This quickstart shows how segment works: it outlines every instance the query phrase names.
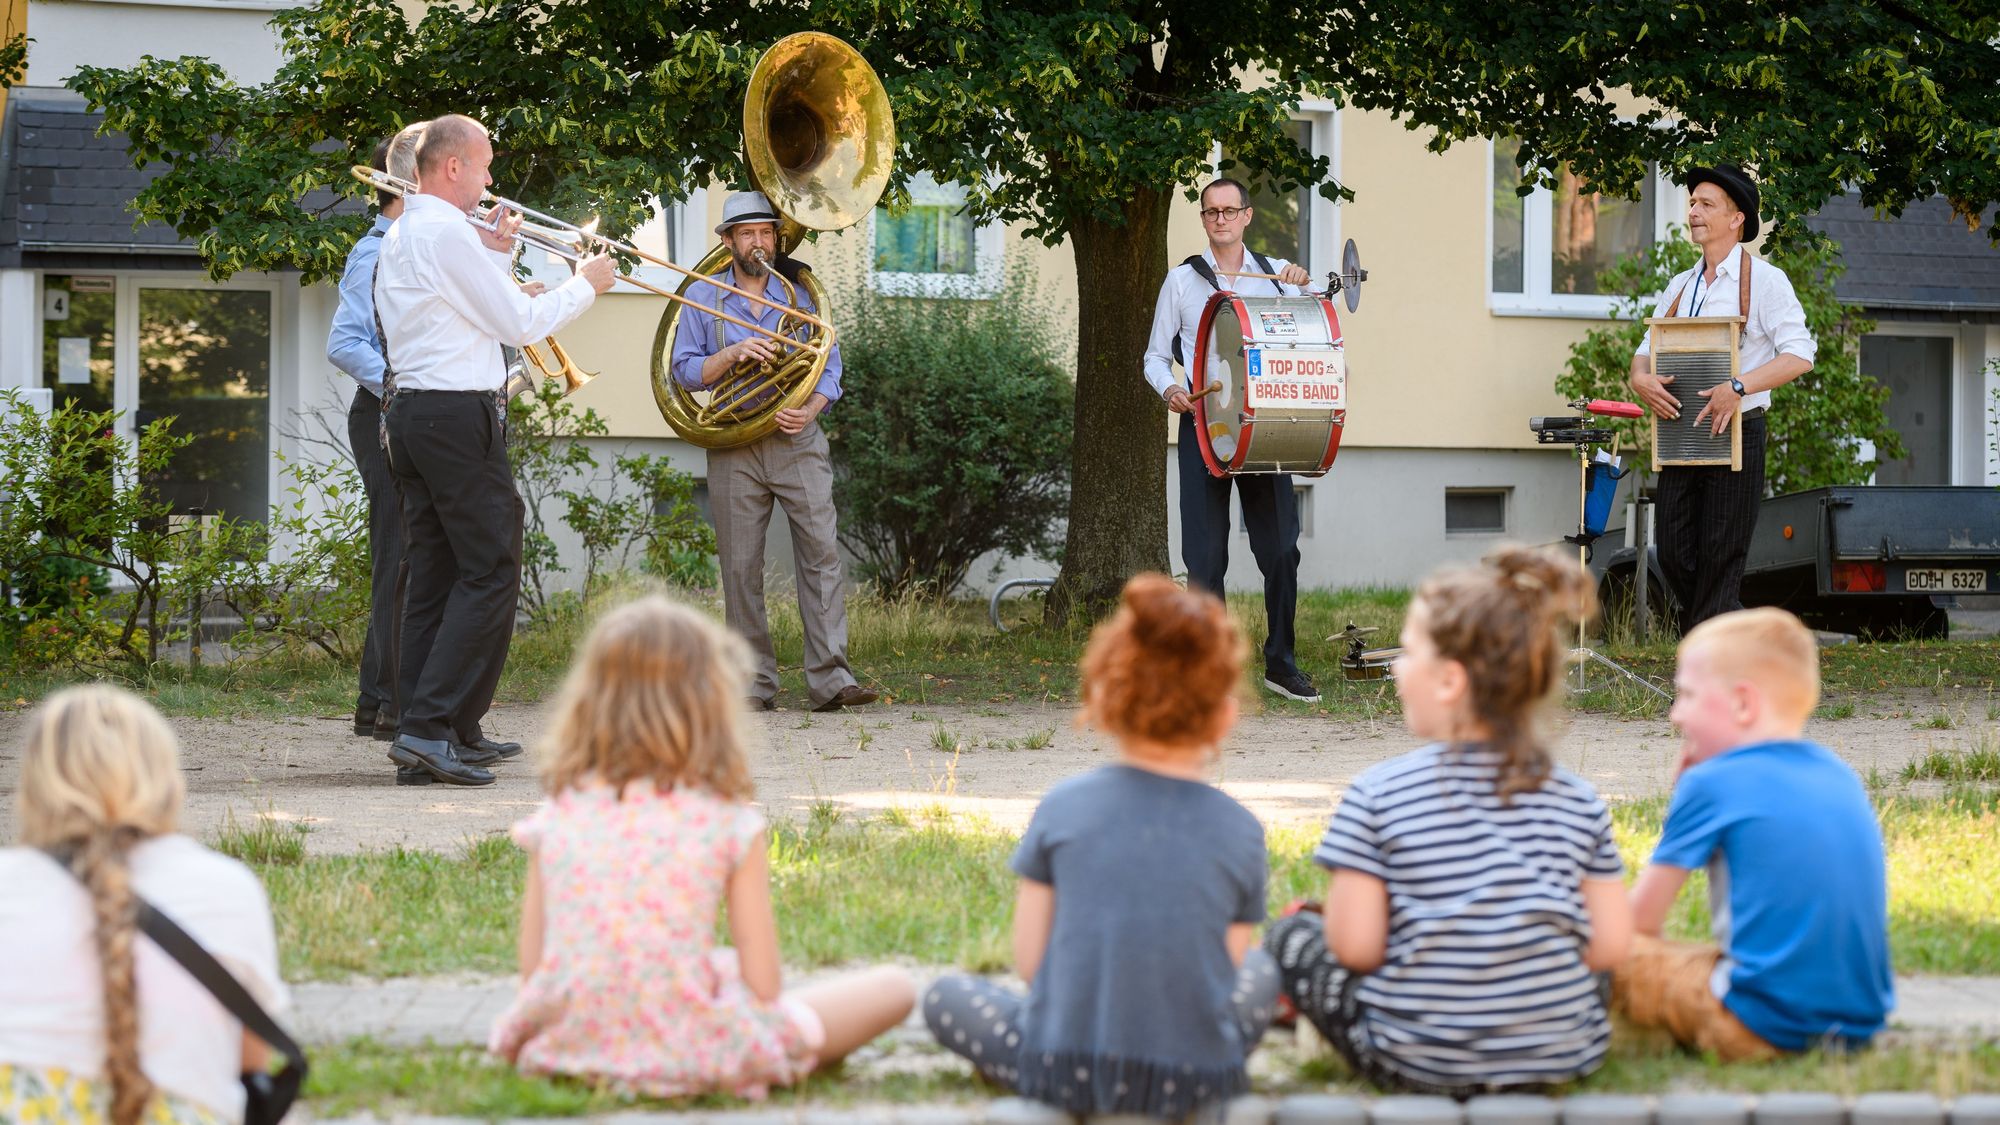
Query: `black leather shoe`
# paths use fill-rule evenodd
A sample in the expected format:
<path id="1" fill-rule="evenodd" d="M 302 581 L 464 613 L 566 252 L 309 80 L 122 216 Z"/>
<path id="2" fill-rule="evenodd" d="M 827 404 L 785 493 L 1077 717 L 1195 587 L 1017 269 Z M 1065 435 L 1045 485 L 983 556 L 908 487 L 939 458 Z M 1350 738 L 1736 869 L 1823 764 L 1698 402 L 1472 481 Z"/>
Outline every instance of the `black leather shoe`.
<path id="1" fill-rule="evenodd" d="M 464 786 L 485 786 L 496 780 L 490 772 L 461 762 L 454 752 L 452 742 L 441 739 L 423 739 L 408 735 L 398 735 L 387 756 L 398 765 L 424 771 L 437 781 Z"/>
<path id="2" fill-rule="evenodd" d="M 851 684 L 842 688 L 836 695 L 812 708 L 816 712 L 827 712 L 874 703 L 879 697 L 879 693 L 856 684 Z"/>
<path id="3" fill-rule="evenodd" d="M 399 720 L 395 714 L 385 711 L 378 713 L 373 730 L 373 736 L 376 741 L 387 742 L 393 742 L 397 736 Z"/>
<path id="4" fill-rule="evenodd" d="M 401 786 L 417 786 L 434 784 L 434 780 L 430 774 L 424 770 L 401 766 L 396 768 L 396 785 Z"/>
<path id="5" fill-rule="evenodd" d="M 519 742 L 501 742 L 482 737 L 471 743 L 454 743 L 454 751 L 459 760 L 467 765 L 484 766 L 516 757 L 524 752 L 524 747 Z"/>
<path id="6" fill-rule="evenodd" d="M 357 706 L 354 713 L 353 728 L 356 735 L 367 737 L 373 734 L 380 718 L 378 709 Z"/>
<path id="7" fill-rule="evenodd" d="M 751 695 L 745 698 L 749 710 L 757 712 L 767 712 L 775 710 L 775 704 L 774 700 Z"/>

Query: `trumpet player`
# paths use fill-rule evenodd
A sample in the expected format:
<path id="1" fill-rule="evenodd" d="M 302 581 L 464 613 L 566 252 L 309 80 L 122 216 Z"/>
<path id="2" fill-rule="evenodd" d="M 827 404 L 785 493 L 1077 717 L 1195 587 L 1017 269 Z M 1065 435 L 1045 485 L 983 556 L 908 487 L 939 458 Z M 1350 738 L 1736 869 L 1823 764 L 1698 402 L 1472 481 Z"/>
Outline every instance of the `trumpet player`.
<path id="1" fill-rule="evenodd" d="M 483 767 L 521 753 L 520 744 L 489 739 L 482 727 L 511 642 L 520 577 L 524 508 L 507 459 L 502 345 L 517 347 L 555 333 L 583 313 L 615 281 L 611 261 L 601 253 L 581 258 L 575 276 L 553 289 L 531 293 L 515 285 L 509 270 L 521 217 L 497 208 L 487 229 L 466 222 L 489 183 L 493 149 L 485 127 L 470 117 L 449 115 L 427 123 L 417 149 L 418 189 L 382 240 L 374 291 L 394 391 L 386 402 L 389 467 L 401 494 L 409 571 L 401 627 L 398 730 L 388 756 L 406 773 L 456 785 L 490 785 L 495 776 Z"/>
<path id="2" fill-rule="evenodd" d="M 332 324 L 327 345 L 328 360 L 357 384 L 348 414 L 350 449 L 362 481 L 367 502 L 371 579 L 371 609 L 362 652 L 354 727 L 356 735 L 393 739 L 397 722 L 395 663 L 398 576 L 404 552 L 400 503 L 379 436 L 386 350 L 377 330 L 372 282 L 383 238 L 405 205 L 399 194 L 378 191 L 378 212 L 368 232 L 351 248 L 340 282 L 340 303 Z M 422 126 L 412 125 L 376 145 L 372 165 L 400 179 L 416 180 L 416 149 Z"/>
<path id="3" fill-rule="evenodd" d="M 875 702 L 879 695 L 858 683 L 848 663 L 842 566 L 838 553 L 828 443 L 816 419 L 840 394 L 841 357 L 836 343 L 814 391 L 801 406 L 776 413 L 778 432 L 747 445 L 708 452 L 708 482 L 729 626 L 751 643 L 756 663 L 749 704 L 755 710 L 772 710 L 780 686 L 764 601 L 764 552 L 773 499 L 782 507 L 790 525 L 804 638 L 804 672 L 813 711 L 831 711 Z M 741 363 L 763 364 L 778 359 L 780 344 L 719 317 L 696 314 L 686 316 L 671 358 L 673 377 L 690 390 L 715 385 Z M 778 213 L 762 192 L 738 192 L 729 197 L 716 232 L 730 248 L 733 263 L 716 280 L 765 297 L 777 251 Z M 690 299 L 770 330 L 779 329 L 784 312 L 700 281 L 687 294 Z M 815 313 L 801 286 L 797 292 L 803 311 Z"/>

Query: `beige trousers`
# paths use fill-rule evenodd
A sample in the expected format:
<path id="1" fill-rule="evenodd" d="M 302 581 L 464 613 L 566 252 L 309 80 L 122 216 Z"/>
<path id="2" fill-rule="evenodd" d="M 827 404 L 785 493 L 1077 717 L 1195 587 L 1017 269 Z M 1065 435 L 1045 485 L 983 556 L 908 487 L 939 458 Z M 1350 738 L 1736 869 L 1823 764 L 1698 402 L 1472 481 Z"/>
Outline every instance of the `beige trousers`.
<path id="1" fill-rule="evenodd" d="M 708 486 L 712 517 L 715 525 L 727 623 L 751 645 L 755 663 L 751 695 L 768 700 L 779 690 L 778 669 L 770 637 L 764 596 L 765 544 L 774 499 L 789 521 L 804 639 L 804 672 L 812 705 L 817 706 L 857 682 L 847 662 L 847 623 L 827 439 L 816 421 L 796 436 L 778 432 L 745 446 L 708 452 Z"/>
<path id="2" fill-rule="evenodd" d="M 1682 1046 L 1714 1054 L 1724 1062 L 1763 1061 L 1778 1057 L 1779 1051 L 1748 1028 L 1714 994 L 1710 981 L 1722 953 L 1717 946 L 1669 941 L 1636 934 L 1631 952 L 1614 972 L 1612 1008 L 1635 1026 L 1666 1029 Z"/>

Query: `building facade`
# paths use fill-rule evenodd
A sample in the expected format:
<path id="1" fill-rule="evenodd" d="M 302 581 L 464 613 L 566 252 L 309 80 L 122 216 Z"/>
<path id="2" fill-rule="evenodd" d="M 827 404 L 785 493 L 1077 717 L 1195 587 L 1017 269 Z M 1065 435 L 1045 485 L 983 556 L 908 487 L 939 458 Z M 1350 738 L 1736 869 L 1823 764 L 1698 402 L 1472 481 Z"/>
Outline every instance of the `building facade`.
<path id="1" fill-rule="evenodd" d="M 1516 196 L 1511 148 L 1504 142 L 1468 142 L 1439 155 L 1388 116 L 1305 103 L 1292 126 L 1357 198 L 1338 207 L 1310 193 L 1258 193 L 1252 245 L 1325 275 L 1351 237 L 1370 273 L 1357 313 L 1341 312 L 1350 370 L 1348 424 L 1333 471 L 1300 486 L 1304 586 L 1405 585 L 1437 563 L 1475 557 L 1500 541 L 1552 542 L 1575 528 L 1576 468 L 1566 447 L 1535 447 L 1527 418 L 1564 409 L 1552 387 L 1572 344 L 1609 312 L 1610 298 L 1594 292 L 1596 271 L 1684 220 L 1685 191 L 1656 179 L 1637 202 L 1603 198 L 1566 175 L 1555 189 Z M 279 62 L 268 0 L 0 0 L 0 14 L 33 37 L 26 80 L 0 100 L 0 387 L 49 387 L 57 400 L 120 409 L 125 429 L 166 413 L 200 436 L 165 485 L 178 505 L 257 516 L 278 492 L 280 458 L 321 456 L 353 389 L 323 358 L 336 291 L 280 273 L 209 281 L 192 247 L 157 225 L 134 227 L 126 205 L 147 178 L 62 83 L 79 65 L 131 65 L 142 55 L 206 54 L 244 83 L 269 79 Z M 1841 292 L 1882 322 L 1863 345 L 1864 367 L 1891 387 L 1891 411 L 1911 454 L 1881 471 L 1883 483 L 2000 483 L 1992 448 L 2000 350 L 2000 254 L 1928 203 L 1885 223 L 1838 199 L 1817 221 L 1850 247 Z M 805 249 L 838 304 L 863 285 L 884 296 L 994 300 L 1009 265 L 1023 268 L 1058 312 L 1058 337 L 1073 342 L 1076 277 L 1069 251 L 956 213 L 963 192 L 919 177 L 909 213 L 885 212 Z M 664 302 L 622 284 L 562 336 L 566 348 L 597 378 L 577 395 L 611 424 L 606 448 L 664 453 L 699 478 L 706 458 L 670 432 L 652 404 L 649 351 Z M 657 212 L 636 241 L 688 266 L 709 250 L 725 193 L 717 186 Z M 1176 204 L 1168 253 L 1174 262 L 1204 246 L 1194 203 Z M 1041 560 L 997 560 L 973 569 L 975 582 L 1052 573 Z M 1259 585 L 1246 538 L 1238 535 L 1231 585 Z M 1171 478 L 1164 505 L 1178 567 L 1178 517 Z M 773 567 L 790 555 L 781 519 L 773 526 Z M 677 283 L 672 271 L 647 266 L 653 282 Z M 1777 399 L 1810 391 L 1810 377 Z"/>

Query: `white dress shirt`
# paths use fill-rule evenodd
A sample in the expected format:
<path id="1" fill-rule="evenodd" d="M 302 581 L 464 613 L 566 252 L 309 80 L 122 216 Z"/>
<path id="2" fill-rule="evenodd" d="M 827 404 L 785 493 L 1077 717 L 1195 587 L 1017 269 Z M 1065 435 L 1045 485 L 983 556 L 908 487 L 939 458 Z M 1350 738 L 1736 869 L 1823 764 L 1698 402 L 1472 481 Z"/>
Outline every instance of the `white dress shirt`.
<path id="1" fill-rule="evenodd" d="M 0 847 L 0 1019 L 0 1064 L 65 1070 L 94 1079 L 104 1076 L 105 1030 L 103 983 L 93 943 L 94 917 L 88 894 L 74 876 L 34 847 Z M 280 975 L 272 918 L 263 885 L 247 867 L 182 835 L 143 840 L 129 852 L 133 890 L 175 921 L 231 973 L 270 1014 L 283 1016 L 289 995 Z M 162 1090 L 203 1106 L 229 1122 L 242 1120 L 245 1095 L 240 1081 L 242 1025 L 189 974 L 147 938 L 133 940 L 141 1070 Z"/>
<path id="2" fill-rule="evenodd" d="M 1173 369 L 1173 340 L 1178 332 L 1183 356 L 1191 359 L 1200 320 L 1209 298 L 1217 291 L 1189 265 L 1182 263 L 1168 272 L 1157 300 L 1150 338 L 1144 360 L 1144 376 L 1163 399 L 1173 387 L 1190 388 L 1185 376 L 1176 379 Z M 1247 296 L 1299 295 L 1303 292 L 1299 287 L 1258 278 L 1217 278 L 1225 287 Z M 1272 273 L 1282 273 L 1291 263 L 1279 257 L 1267 257 Z M 1246 251 L 1241 269 L 1262 272 L 1253 256 Z M 1213 269 L 1216 263 L 1211 249 L 1201 255 Z"/>
<path id="3" fill-rule="evenodd" d="M 1750 271 L 1751 318 L 1744 326 L 1739 340 L 1739 369 L 1745 374 L 1785 353 L 1812 363 L 1816 355 L 1816 343 L 1806 325 L 1803 309 L 1784 270 L 1758 257 Z M 1741 249 L 1734 250 L 1718 265 L 1715 282 L 1697 281 L 1703 271 L 1703 263 L 1674 277 L 1650 315 L 1663 318 L 1676 293 L 1681 296 L 1676 316 L 1739 316 Z M 1742 397 L 1740 409 L 1746 411 L 1769 407 L 1772 392 L 1764 390 Z M 1642 338 L 1635 355 L 1649 355 L 1651 332 Z"/>
<path id="4" fill-rule="evenodd" d="M 375 279 L 375 303 L 388 344 L 388 357 L 398 391 L 497 391 L 505 384 L 501 344 L 517 347 L 540 340 L 572 322 L 593 303 L 596 291 L 579 275 L 533 299 L 523 292 L 510 275 L 511 254 L 487 249 L 464 213 L 440 197 L 419 194 L 407 196 L 404 211 L 384 237 Z"/>

